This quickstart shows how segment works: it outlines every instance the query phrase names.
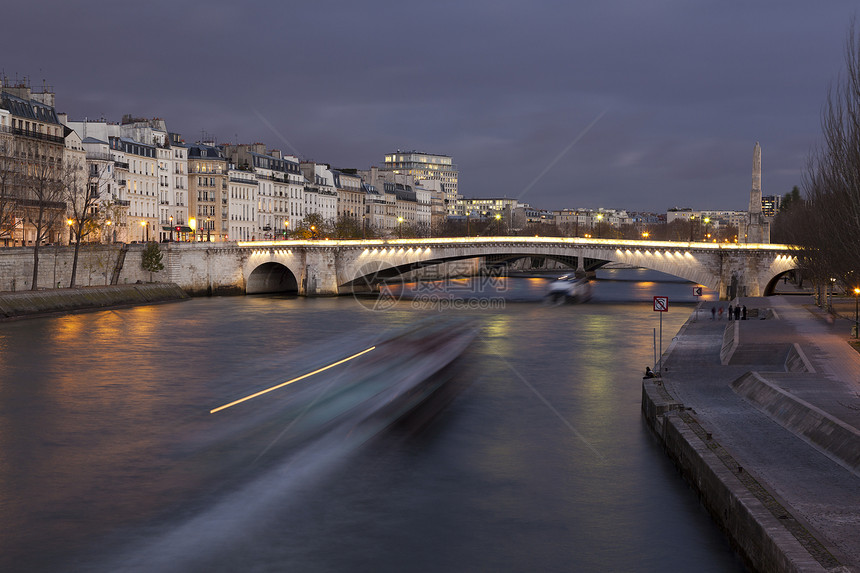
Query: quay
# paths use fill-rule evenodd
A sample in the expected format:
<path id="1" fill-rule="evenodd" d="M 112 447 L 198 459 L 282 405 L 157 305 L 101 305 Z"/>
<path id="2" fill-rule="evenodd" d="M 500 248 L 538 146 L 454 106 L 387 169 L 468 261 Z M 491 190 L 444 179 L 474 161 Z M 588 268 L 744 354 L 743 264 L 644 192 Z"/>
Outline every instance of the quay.
<path id="1" fill-rule="evenodd" d="M 715 521 L 754 571 L 860 571 L 860 355 L 848 342 L 852 321 L 834 318 L 815 306 L 811 296 L 778 296 L 736 299 L 748 309 L 748 320 L 728 321 L 725 315 L 712 318 L 711 307 L 728 307 L 729 301 L 702 302 L 664 353 L 661 376 L 643 380 L 642 410 L 646 421 Z"/>
<path id="2" fill-rule="evenodd" d="M 65 288 L 30 291 L 4 292 L 0 293 L 0 321 L 39 316 L 106 309 L 144 304 L 152 304 L 185 300 L 191 298 L 178 285 L 171 283 L 145 283 L 141 284 L 113 285 L 91 287 Z"/>

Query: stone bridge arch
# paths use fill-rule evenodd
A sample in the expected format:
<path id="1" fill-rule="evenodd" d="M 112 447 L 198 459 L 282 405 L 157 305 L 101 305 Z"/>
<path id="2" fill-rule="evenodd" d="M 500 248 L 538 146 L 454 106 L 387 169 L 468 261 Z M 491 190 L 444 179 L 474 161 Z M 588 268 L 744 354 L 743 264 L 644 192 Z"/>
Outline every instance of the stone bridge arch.
<path id="1" fill-rule="evenodd" d="M 303 294 L 302 284 L 304 263 L 301 254 L 294 253 L 292 249 L 264 249 L 252 251 L 243 266 L 243 274 L 246 294 L 281 293 L 290 293 Z"/>

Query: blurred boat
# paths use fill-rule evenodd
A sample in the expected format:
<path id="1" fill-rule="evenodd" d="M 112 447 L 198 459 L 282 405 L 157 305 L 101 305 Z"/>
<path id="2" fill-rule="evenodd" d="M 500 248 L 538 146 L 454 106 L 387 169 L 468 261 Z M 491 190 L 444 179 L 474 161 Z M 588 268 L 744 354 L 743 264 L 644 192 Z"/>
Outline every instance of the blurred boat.
<path id="1" fill-rule="evenodd" d="M 278 449 L 291 449 L 325 437 L 325 442 L 346 440 L 354 444 L 363 442 L 406 415 L 434 394 L 450 377 L 441 372 L 467 349 L 476 336 L 479 329 L 473 319 L 434 317 L 399 331 L 372 346 L 370 350 L 336 361 L 287 385 L 246 401 L 238 400 L 235 407 L 226 408 L 227 418 L 244 428 L 233 436 L 255 442 L 256 434 L 277 435 Z"/>
<path id="2" fill-rule="evenodd" d="M 564 302 L 579 303 L 587 302 L 591 299 L 592 293 L 592 286 L 590 280 L 585 276 L 578 277 L 574 274 L 561 276 L 549 285 L 546 296 L 550 301 L 560 303 Z"/>

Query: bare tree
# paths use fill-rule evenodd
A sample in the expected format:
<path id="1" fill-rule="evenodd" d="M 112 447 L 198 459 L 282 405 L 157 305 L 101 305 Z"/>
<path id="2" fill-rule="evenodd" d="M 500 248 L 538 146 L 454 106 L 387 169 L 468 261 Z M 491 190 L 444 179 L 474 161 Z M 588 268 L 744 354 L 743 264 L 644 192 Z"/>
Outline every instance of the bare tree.
<path id="1" fill-rule="evenodd" d="M 823 143 L 810 155 L 803 183 L 806 201 L 792 207 L 793 216 L 790 234 L 802 248 L 800 257 L 815 282 L 828 282 L 834 277 L 847 286 L 860 286 L 860 36 L 853 21 L 850 26 L 845 51 L 845 71 L 830 87 L 822 113 Z"/>
<path id="2" fill-rule="evenodd" d="M 0 144 L 0 238 L 6 245 L 13 238 L 14 234 L 18 204 L 20 179 L 20 165 L 14 155 L 13 147 L 10 141 L 2 140 Z"/>
<path id="3" fill-rule="evenodd" d="M 22 201 L 32 223 L 34 231 L 34 263 L 31 289 L 36 291 L 38 283 L 39 255 L 41 243 L 50 237 L 54 232 L 55 240 L 59 240 L 59 232 L 60 222 L 65 211 L 65 205 L 63 201 L 63 187 L 60 180 L 60 173 L 62 169 L 61 161 L 43 156 L 30 163 L 27 167 L 29 171 L 26 185 L 30 198 Z"/>
<path id="4" fill-rule="evenodd" d="M 69 288 L 75 288 L 81 240 L 97 230 L 99 191 L 102 181 L 107 178 L 107 171 L 105 167 L 96 163 L 90 164 L 89 168 L 78 159 L 65 163 L 62 170 L 61 184 L 71 223 L 70 226 L 74 234 L 74 255 Z"/>

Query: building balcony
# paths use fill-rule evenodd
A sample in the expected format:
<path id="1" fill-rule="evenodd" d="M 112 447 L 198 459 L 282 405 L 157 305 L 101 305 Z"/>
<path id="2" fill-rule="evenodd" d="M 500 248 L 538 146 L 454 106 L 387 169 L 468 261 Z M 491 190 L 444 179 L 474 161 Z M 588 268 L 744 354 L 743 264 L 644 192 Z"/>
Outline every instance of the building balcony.
<path id="1" fill-rule="evenodd" d="M 15 127 L 5 126 L 0 126 L 0 132 L 10 133 L 15 135 L 37 139 L 54 143 L 64 144 L 65 142 L 64 137 L 55 136 Z"/>

